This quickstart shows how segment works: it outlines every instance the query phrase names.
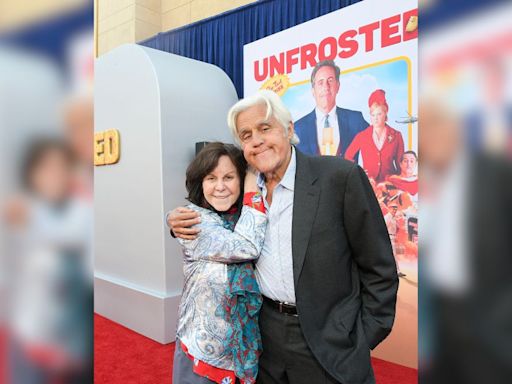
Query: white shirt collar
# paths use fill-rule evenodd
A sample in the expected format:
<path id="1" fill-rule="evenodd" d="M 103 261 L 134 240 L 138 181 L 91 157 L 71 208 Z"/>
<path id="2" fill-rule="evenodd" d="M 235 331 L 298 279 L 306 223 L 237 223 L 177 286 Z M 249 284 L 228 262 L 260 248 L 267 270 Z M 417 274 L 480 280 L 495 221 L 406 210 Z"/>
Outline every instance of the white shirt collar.
<path id="1" fill-rule="evenodd" d="M 323 122 L 325 118 L 326 114 L 319 109 L 317 106 L 315 109 L 316 118 L 318 122 L 319 121 Z M 330 121 L 332 124 L 333 119 L 337 120 L 337 116 L 336 111 L 337 106 L 335 105 L 328 113 Z"/>

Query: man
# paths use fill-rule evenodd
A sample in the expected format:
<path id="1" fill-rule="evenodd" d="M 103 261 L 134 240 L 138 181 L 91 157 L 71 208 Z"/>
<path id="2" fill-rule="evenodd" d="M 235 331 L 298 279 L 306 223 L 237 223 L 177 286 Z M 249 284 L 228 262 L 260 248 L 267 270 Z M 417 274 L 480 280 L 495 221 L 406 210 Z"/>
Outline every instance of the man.
<path id="1" fill-rule="evenodd" d="M 417 154 L 413 151 L 405 151 L 401 157 L 399 165 L 400 165 L 400 175 L 391 175 L 386 178 L 386 180 L 392 183 L 396 187 L 401 190 L 409 193 L 414 201 L 417 201 L 418 189 L 418 178 L 416 173 L 417 163 Z"/>
<path id="2" fill-rule="evenodd" d="M 298 143 L 290 114 L 278 96 L 271 91 L 261 91 L 255 95 L 240 101 L 232 107 L 228 115 L 228 123 L 249 164 L 259 172 L 258 183 L 262 191 L 269 219 L 263 251 L 256 265 L 257 278 L 264 300 L 260 315 L 260 326 L 264 351 L 260 359 L 258 383 L 375 383 L 370 361 L 370 350 L 382 341 L 390 332 L 394 319 L 398 278 L 388 234 L 380 209 L 364 171 L 353 163 L 336 157 L 306 157 L 292 145 Z M 176 236 L 193 239 L 198 230 L 187 227 L 198 222 L 195 215 L 179 208 L 169 215 L 168 222 Z"/>
<path id="3" fill-rule="evenodd" d="M 399 208 L 398 204 L 397 199 L 394 199 L 389 202 L 387 207 L 388 211 L 384 216 L 384 219 L 387 227 L 391 242 L 394 256 L 395 254 L 395 257 L 398 253 L 402 254 L 406 251 L 403 249 L 399 252 L 397 252 L 399 245 L 403 245 L 401 241 L 399 241 L 400 237 L 399 232 L 405 232 L 405 221 L 406 219 L 404 214 Z M 405 273 L 401 272 L 399 265 L 399 262 L 396 260 L 398 278 L 399 277 L 406 277 Z"/>
<path id="4" fill-rule="evenodd" d="M 334 155 L 343 157 L 347 148 L 357 134 L 369 126 L 361 112 L 342 108 L 336 106 L 336 97 L 340 88 L 339 78 L 340 74 L 340 68 L 336 66 L 333 60 L 326 60 L 318 63 L 313 70 L 311 76 L 312 94 L 315 100 L 316 106 L 314 110 L 300 119 L 295 124 L 295 130 L 300 139 L 300 144 L 296 147 L 306 154 L 317 155 Z"/>
<path id="5" fill-rule="evenodd" d="M 416 176 L 415 174 L 417 163 L 417 156 L 415 152 L 413 151 L 406 151 L 402 156 L 400 163 L 401 175 L 403 177 L 411 178 Z"/>

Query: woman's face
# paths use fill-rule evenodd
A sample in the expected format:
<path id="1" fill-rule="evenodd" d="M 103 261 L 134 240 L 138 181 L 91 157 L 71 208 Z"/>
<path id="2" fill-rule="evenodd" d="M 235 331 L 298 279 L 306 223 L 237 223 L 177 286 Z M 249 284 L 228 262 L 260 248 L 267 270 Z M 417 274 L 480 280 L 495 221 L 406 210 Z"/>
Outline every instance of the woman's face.
<path id="1" fill-rule="evenodd" d="M 370 107 L 370 112 L 371 122 L 374 127 L 382 127 L 385 125 L 387 118 L 387 112 L 385 108 L 385 107 L 379 105 L 373 104 L 371 108 Z"/>
<path id="2" fill-rule="evenodd" d="M 218 163 L 215 169 L 204 177 L 202 185 L 203 187 L 203 193 L 206 200 L 216 211 L 227 211 L 237 200 L 240 194 L 240 180 L 236 168 L 228 156 L 224 155 L 219 158 Z"/>
<path id="3" fill-rule="evenodd" d="M 33 192 L 40 197 L 50 202 L 54 202 L 62 200 L 68 197 L 72 180 L 72 171 L 71 166 L 65 156 L 61 151 L 55 149 L 51 149 L 45 153 L 34 167 L 29 176 Z"/>

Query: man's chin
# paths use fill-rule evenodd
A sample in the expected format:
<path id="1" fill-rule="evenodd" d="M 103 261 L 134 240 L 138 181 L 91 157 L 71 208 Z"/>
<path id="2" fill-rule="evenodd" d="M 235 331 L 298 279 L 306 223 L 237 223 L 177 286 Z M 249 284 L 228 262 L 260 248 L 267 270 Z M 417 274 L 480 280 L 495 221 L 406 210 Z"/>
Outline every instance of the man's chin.
<path id="1" fill-rule="evenodd" d="M 260 167 L 255 167 L 259 172 L 264 174 L 273 172 L 275 168 L 269 165 L 265 165 Z"/>
<path id="2" fill-rule="evenodd" d="M 249 165 L 255 169 L 259 172 L 263 173 L 266 172 L 266 169 L 269 168 L 269 163 L 262 158 L 261 158 L 256 161 L 250 162 L 249 161 Z"/>
<path id="3" fill-rule="evenodd" d="M 333 104 L 331 100 L 326 100 L 324 104 L 323 102 L 320 106 L 321 109 L 327 111 L 329 111 L 334 107 L 335 103 Z"/>

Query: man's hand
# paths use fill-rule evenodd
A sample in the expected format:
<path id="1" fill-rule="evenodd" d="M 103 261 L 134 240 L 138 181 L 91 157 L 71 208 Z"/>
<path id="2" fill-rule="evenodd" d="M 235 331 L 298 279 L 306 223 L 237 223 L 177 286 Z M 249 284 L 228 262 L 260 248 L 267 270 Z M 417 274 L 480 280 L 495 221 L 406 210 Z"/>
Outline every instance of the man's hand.
<path id="1" fill-rule="evenodd" d="M 199 213 L 193 210 L 183 207 L 178 207 L 169 213 L 167 217 L 167 223 L 174 235 L 179 238 L 186 240 L 195 240 L 201 229 L 195 228 L 190 228 L 194 225 L 200 223 L 200 217 Z"/>
<path id="2" fill-rule="evenodd" d="M 258 186 L 257 185 L 257 174 L 255 170 L 251 167 L 248 167 L 246 173 L 244 183 L 244 193 L 251 192 L 258 192 L 259 190 Z"/>

